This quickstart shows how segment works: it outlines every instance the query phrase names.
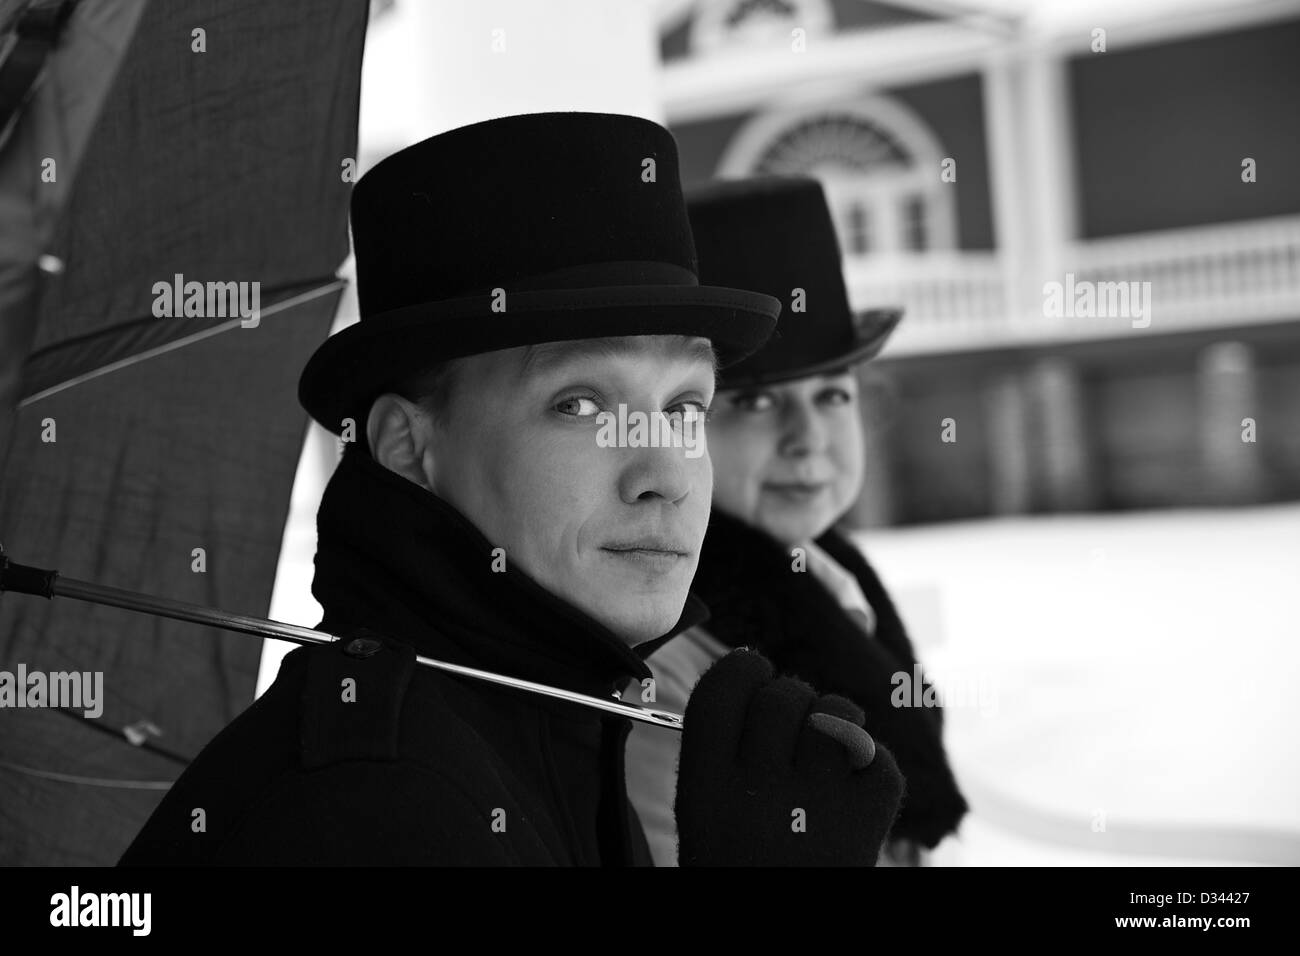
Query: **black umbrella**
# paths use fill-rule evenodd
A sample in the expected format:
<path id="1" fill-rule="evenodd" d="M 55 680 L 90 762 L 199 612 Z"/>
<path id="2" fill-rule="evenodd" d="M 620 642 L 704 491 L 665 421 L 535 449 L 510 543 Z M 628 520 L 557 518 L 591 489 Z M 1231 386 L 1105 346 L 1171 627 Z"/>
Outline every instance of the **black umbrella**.
<path id="1" fill-rule="evenodd" d="M 81 0 L 46 51 L 35 94 L 24 96 L 0 157 L 0 439 L 0 542 L 25 560 L 116 587 L 135 588 L 252 615 L 267 613 L 294 474 L 308 421 L 295 400 L 296 373 L 330 328 L 343 284 L 335 274 L 348 253 L 347 212 L 356 147 L 359 77 L 367 14 L 364 0 L 211 0 L 199 3 Z M 224 631 L 94 604 L 9 598 L 0 603 L 0 671 L 103 672 L 102 716 L 49 708 L 0 710 L 0 864 L 103 864 L 115 861 L 186 761 L 252 700 L 261 644 Z M 13 51 L 27 5 L 9 2 L 0 11 Z"/>

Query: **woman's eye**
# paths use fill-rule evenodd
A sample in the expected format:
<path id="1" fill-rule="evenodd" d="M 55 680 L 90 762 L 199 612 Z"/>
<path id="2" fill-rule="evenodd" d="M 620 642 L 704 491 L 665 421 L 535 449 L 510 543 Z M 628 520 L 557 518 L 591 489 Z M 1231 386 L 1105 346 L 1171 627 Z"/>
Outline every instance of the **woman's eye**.
<path id="1" fill-rule="evenodd" d="M 562 414 L 578 417 L 592 416 L 598 413 L 600 409 L 596 402 L 589 397 L 574 396 L 560 401 L 553 408 Z"/>
<path id="2" fill-rule="evenodd" d="M 772 394 L 765 392 L 750 392 L 739 394 L 731 399 L 732 406 L 737 409 L 748 412 L 762 412 L 770 409 L 775 403 Z"/>
<path id="3" fill-rule="evenodd" d="M 841 405 L 849 403 L 853 400 L 853 396 L 847 391 L 843 389 L 835 388 L 824 391 L 821 396 L 821 400 L 826 404 L 833 405 Z"/>

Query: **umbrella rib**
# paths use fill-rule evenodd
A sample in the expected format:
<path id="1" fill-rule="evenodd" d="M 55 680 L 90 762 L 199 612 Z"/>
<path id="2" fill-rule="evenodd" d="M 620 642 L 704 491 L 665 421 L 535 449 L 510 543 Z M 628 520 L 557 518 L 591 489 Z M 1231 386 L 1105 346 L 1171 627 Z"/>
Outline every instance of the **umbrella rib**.
<path id="1" fill-rule="evenodd" d="M 122 779 L 89 777 L 27 767 L 0 760 L 0 768 L 6 769 L 32 776 L 63 782 L 110 788 L 158 790 L 169 790 L 173 785 L 173 781 L 127 780 Z"/>
<path id="2" fill-rule="evenodd" d="M 97 377 L 163 354 L 240 326 L 242 318 L 236 317 L 227 322 L 213 326 L 85 372 L 20 400 L 17 405 L 21 408 Z M 275 314 L 332 292 L 346 285 L 347 279 L 335 279 L 328 283 L 270 305 L 259 311 L 259 317 Z"/>

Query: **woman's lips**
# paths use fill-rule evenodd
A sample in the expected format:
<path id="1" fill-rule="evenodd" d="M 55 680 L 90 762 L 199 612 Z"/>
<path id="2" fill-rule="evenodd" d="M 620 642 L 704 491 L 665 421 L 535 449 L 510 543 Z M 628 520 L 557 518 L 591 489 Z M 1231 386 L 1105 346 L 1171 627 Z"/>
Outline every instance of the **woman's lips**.
<path id="1" fill-rule="evenodd" d="M 767 482 L 763 484 L 762 489 L 766 492 L 780 499 L 794 503 L 805 503 L 815 498 L 829 487 L 829 482 L 813 483 L 796 482 L 782 483 Z"/>

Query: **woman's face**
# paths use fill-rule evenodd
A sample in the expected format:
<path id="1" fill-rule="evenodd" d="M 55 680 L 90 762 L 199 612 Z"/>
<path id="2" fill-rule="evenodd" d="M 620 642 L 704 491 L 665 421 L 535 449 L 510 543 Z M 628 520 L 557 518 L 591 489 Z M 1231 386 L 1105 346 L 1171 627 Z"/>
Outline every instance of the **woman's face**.
<path id="1" fill-rule="evenodd" d="M 806 543 L 822 534 L 853 504 L 861 490 L 864 466 L 864 450 L 857 381 L 850 370 L 773 385 L 718 391 L 706 427 L 708 446 L 714 467 L 714 506 L 790 546 Z"/>

